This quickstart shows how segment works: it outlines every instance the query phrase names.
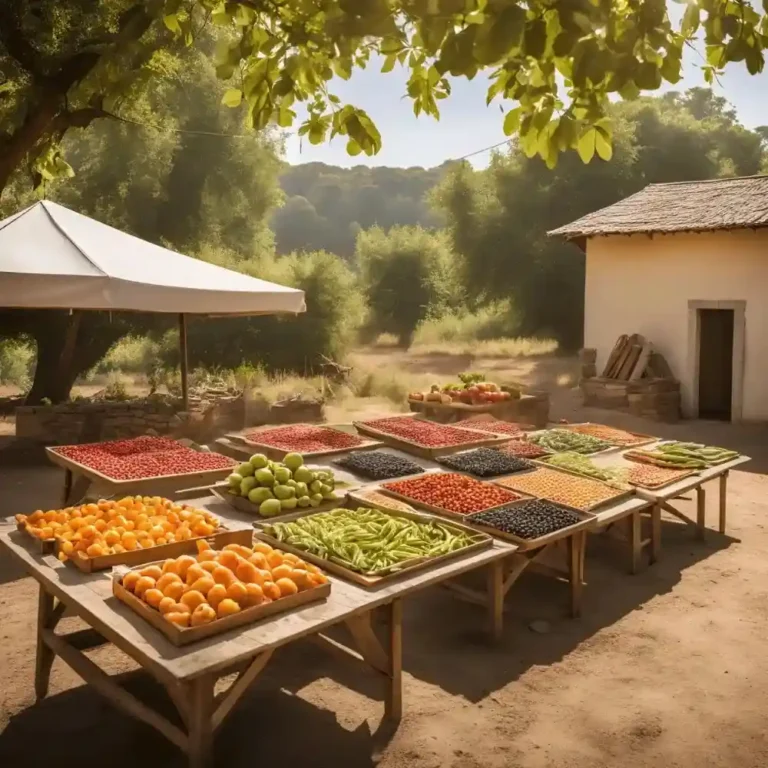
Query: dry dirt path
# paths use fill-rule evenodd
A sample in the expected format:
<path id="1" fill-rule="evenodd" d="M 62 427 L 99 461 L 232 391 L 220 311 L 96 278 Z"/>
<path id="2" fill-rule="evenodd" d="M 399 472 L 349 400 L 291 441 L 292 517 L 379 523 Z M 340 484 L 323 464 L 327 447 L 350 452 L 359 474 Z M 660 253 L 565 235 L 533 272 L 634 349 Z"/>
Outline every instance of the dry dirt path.
<path id="1" fill-rule="evenodd" d="M 481 631 L 483 612 L 437 589 L 405 604 L 405 718 L 389 744 L 373 735 L 381 712 L 375 680 L 307 645 L 282 652 L 221 732 L 216 751 L 216 768 L 250 768 L 254 765 L 361 768 L 378 763 L 383 768 L 614 768 L 763 768 L 768 762 L 766 637 L 768 632 L 768 534 L 765 502 L 768 478 L 742 471 L 732 475 L 728 537 L 710 533 L 705 543 L 695 542 L 678 524 L 665 524 L 663 560 L 635 577 L 623 573 L 613 550 L 600 542 L 590 542 L 583 619 L 575 621 L 564 618 L 565 589 L 530 576 L 512 594 L 504 638 L 499 648 L 488 647 Z M 14 768 L 56 765 L 83 768 L 183 768 L 183 760 L 160 736 L 109 707 L 58 660 L 54 666 L 51 697 L 35 706 L 32 691 L 36 591 L 30 579 L 21 579 L 0 556 L 0 646 L 3 656 L 0 696 L 0 765 Z M 56 502 L 59 476 L 53 469 L 0 469 L 0 514 Z M 131 669 L 131 663 L 115 651 L 101 649 L 94 656 L 110 670 Z M 533 634 L 527 625 L 538 618 L 552 622 L 549 634 Z M 146 689 L 149 683 L 139 676 L 131 684 Z"/>

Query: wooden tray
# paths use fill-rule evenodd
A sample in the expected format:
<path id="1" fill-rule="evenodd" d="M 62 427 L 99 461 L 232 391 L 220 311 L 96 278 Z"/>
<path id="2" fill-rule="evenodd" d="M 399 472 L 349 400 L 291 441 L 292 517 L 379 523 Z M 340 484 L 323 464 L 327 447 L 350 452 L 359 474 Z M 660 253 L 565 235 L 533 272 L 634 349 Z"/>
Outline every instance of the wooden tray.
<path id="1" fill-rule="evenodd" d="M 69 458 L 57 452 L 55 447 L 46 447 L 46 451 L 50 461 L 58 466 L 89 478 L 93 481 L 112 486 L 116 494 L 122 493 L 126 495 L 138 493 L 139 489 L 147 488 L 151 490 L 161 484 L 169 484 L 175 481 L 183 480 L 185 487 L 202 486 L 226 477 L 233 472 L 238 463 L 233 458 L 231 467 L 186 473 L 165 475 L 133 479 L 123 480 L 112 478 L 94 469 Z"/>
<path id="2" fill-rule="evenodd" d="M 676 483 L 688 477 L 696 474 L 696 471 L 692 470 L 676 470 L 669 467 L 656 467 L 658 466 L 648 464 L 647 466 L 653 466 L 658 469 L 666 469 L 670 471 L 679 473 L 677 476 L 656 484 L 641 484 L 628 480 L 629 484 L 637 488 L 653 491 L 662 489 L 668 486 Z M 633 462 L 633 466 L 635 464 L 642 466 L 642 462 Z"/>
<path id="3" fill-rule="evenodd" d="M 418 509 L 423 509 L 442 517 L 447 517 L 459 521 L 465 521 L 467 515 L 442 508 L 423 502 L 417 500 L 386 488 L 382 485 L 377 488 L 383 494 L 391 496 L 412 506 Z M 525 493 L 514 491 L 508 488 L 504 489 L 514 493 L 521 498 L 507 501 L 497 505 L 476 512 L 466 513 L 469 515 L 488 511 L 502 507 L 520 500 L 529 499 L 534 498 Z"/>
<path id="4" fill-rule="evenodd" d="M 327 598 L 331 590 L 330 581 L 312 588 L 268 603 L 245 609 L 238 613 L 198 627 L 182 628 L 165 620 L 157 609 L 153 608 L 123 587 L 121 581 L 128 569 L 115 570 L 112 577 L 113 594 L 162 633 L 176 646 L 181 646 L 243 626 L 277 614 L 282 614 L 311 602 Z M 156 564 L 161 566 L 162 562 L 148 564 Z"/>
<path id="5" fill-rule="evenodd" d="M 478 439 L 473 442 L 435 448 L 431 448 L 406 439 L 395 436 L 368 426 L 361 422 L 354 422 L 354 426 L 359 432 L 375 437 L 380 441 L 411 454 L 431 459 L 450 454 L 462 450 L 480 447 L 498 445 L 508 442 L 512 438 L 508 436 L 494 436 L 465 427 L 459 427 L 455 425 L 444 425 L 463 429 L 476 434 Z"/>
<path id="6" fill-rule="evenodd" d="M 452 521 L 441 520 L 431 515 L 427 515 L 416 511 L 410 512 L 388 509 L 383 511 L 394 517 L 401 517 L 422 522 L 438 522 L 462 533 L 467 534 L 478 540 L 462 549 L 433 558 L 415 558 L 402 566 L 395 573 L 373 574 L 364 574 L 350 569 L 338 563 L 325 559 L 275 538 L 262 530 L 257 530 L 256 537 L 263 540 L 275 548 L 290 552 L 330 572 L 368 588 L 375 588 L 412 574 L 415 571 L 439 566 L 448 560 L 474 553 L 492 546 L 492 538 L 486 534 Z M 312 510 L 315 514 L 318 510 Z"/>
<path id="7" fill-rule="evenodd" d="M 348 495 L 348 505 L 352 503 L 357 505 L 380 510 L 385 512 L 416 511 L 409 503 L 409 510 L 401 510 L 394 507 L 388 506 L 383 502 L 374 501 L 364 497 L 362 494 L 368 492 L 375 492 L 383 496 L 387 496 L 378 485 L 374 485 L 352 491 Z M 389 497 L 394 503 L 395 497 L 390 495 Z"/>
<path id="8" fill-rule="evenodd" d="M 240 544 L 248 546 L 252 544 L 252 530 L 248 527 L 240 529 L 230 529 L 222 525 L 217 532 L 209 536 L 191 538 L 180 542 L 173 542 L 149 548 L 132 550 L 121 553 L 92 557 L 80 557 L 76 556 L 68 557 L 66 561 L 73 564 L 82 571 L 88 573 L 122 565 L 129 566 L 139 565 L 160 559 L 162 563 L 165 559 L 172 558 L 197 551 L 197 541 L 202 540 L 209 542 L 214 549 L 219 549 L 229 544 Z M 56 540 L 56 553 L 58 557 L 60 540 Z"/>
<path id="9" fill-rule="evenodd" d="M 622 458 L 633 463 L 650 465 L 665 469 L 686 469 L 694 474 L 706 471 L 706 469 L 711 468 L 708 466 L 694 469 L 692 468 L 680 467 L 679 465 L 663 464 L 656 460 L 652 459 L 651 460 L 639 459 L 631 455 L 635 449 L 629 449 L 622 453 Z"/>
<path id="10" fill-rule="evenodd" d="M 227 438 L 240 443 L 252 449 L 256 453 L 262 453 L 274 461 L 281 461 L 292 451 L 283 449 L 247 438 L 243 434 L 233 433 L 227 435 Z M 370 440 L 364 440 L 360 445 L 322 451 L 302 452 L 305 461 L 345 453 L 356 450 L 362 450 L 373 449 L 381 446 L 380 441 Z M 343 432 L 359 438 L 360 436 L 336 426 L 324 424 L 313 425 L 309 424 L 281 425 L 284 426 L 311 426 Z M 251 431 L 253 432 L 266 431 L 275 429 L 275 425 Z"/>
<path id="11" fill-rule="evenodd" d="M 346 493 L 339 499 L 325 501 L 316 507 L 299 507 L 272 517 L 264 517 L 259 514 L 257 506 L 241 496 L 233 496 L 227 492 L 228 486 L 225 482 L 211 487 L 211 491 L 217 498 L 238 510 L 255 518 L 254 525 L 262 525 L 274 522 L 281 522 L 294 519 L 312 513 L 331 510 L 343 506 L 346 498 Z"/>
<path id="12" fill-rule="evenodd" d="M 561 429 L 566 425 L 556 425 L 545 429 L 532 432 L 526 434 L 526 439 L 546 451 L 549 455 L 553 455 L 557 453 L 567 452 L 565 451 L 557 451 L 540 445 L 529 438 L 554 429 Z M 610 445 L 606 448 L 589 453 L 585 453 L 579 454 L 588 457 L 594 457 L 622 450 L 622 448 L 614 445 Z"/>
<path id="13" fill-rule="evenodd" d="M 620 449 L 629 449 L 660 441 L 658 437 L 634 432 L 616 427 L 589 422 L 582 422 L 580 423 L 573 423 L 558 425 L 556 428 L 572 431 L 583 435 L 574 427 L 593 426 L 606 427 L 623 431 L 637 438 L 637 441 L 629 443 L 615 443 L 605 438 L 599 438 L 611 444 Z"/>
<path id="14" fill-rule="evenodd" d="M 706 463 L 708 467 L 718 466 L 722 464 L 737 460 L 742 457 L 742 454 L 738 454 L 735 456 L 714 461 L 706 459 L 701 459 Z M 661 441 L 657 441 L 661 445 L 668 444 L 682 441 L 676 441 L 665 440 Z M 697 471 L 704 471 L 703 469 Z M 672 468 L 670 467 L 664 467 L 667 468 Z"/>
<path id="15" fill-rule="evenodd" d="M 466 524 L 471 527 L 482 531 L 494 537 L 516 544 L 519 551 L 525 551 L 537 549 L 570 536 L 575 533 L 592 528 L 595 524 L 597 517 L 592 513 L 577 509 L 560 503 L 546 500 L 550 503 L 558 507 L 574 512 L 581 518 L 580 522 L 534 539 L 524 539 L 513 534 L 501 531 L 493 527 L 467 519 Z M 504 506 L 515 506 L 528 499 L 524 499 L 517 502 L 513 502 Z"/>
<path id="16" fill-rule="evenodd" d="M 579 477 L 596 481 L 614 488 L 610 481 L 603 480 L 577 471 L 550 464 L 548 459 L 557 454 L 550 454 L 550 457 L 541 457 L 538 459 L 530 459 L 531 462 L 539 466 Z M 631 491 L 630 482 L 618 485 L 622 486 L 615 489 L 622 491 Z"/>
<path id="17" fill-rule="evenodd" d="M 16 525 L 17 530 L 21 532 L 29 541 L 32 545 L 33 548 L 41 554 L 45 555 L 54 553 L 56 548 L 56 539 L 48 539 L 44 540 L 30 534 L 26 530 L 26 526 L 11 517 L 5 522 L 11 522 Z"/>
<path id="18" fill-rule="evenodd" d="M 583 512 L 590 512 L 607 505 L 613 505 L 625 500 L 634 495 L 634 489 L 622 491 L 616 489 L 599 480 L 570 472 L 560 472 L 566 476 L 576 477 L 584 481 L 590 481 L 606 487 L 614 493 L 607 498 L 589 505 L 586 509 L 582 510 L 560 501 L 543 496 L 536 496 L 557 505 Z M 523 489 L 517 490 L 513 483 L 526 475 L 545 469 L 554 472 L 559 471 L 553 467 L 541 467 L 537 469 L 515 473 L 505 477 L 497 478 L 491 481 L 500 486 L 532 497 L 531 492 Z"/>

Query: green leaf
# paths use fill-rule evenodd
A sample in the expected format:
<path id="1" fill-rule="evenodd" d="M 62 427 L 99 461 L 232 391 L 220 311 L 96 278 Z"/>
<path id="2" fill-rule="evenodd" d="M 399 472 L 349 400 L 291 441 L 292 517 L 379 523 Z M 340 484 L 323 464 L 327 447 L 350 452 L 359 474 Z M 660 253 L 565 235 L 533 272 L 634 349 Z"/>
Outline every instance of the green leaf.
<path id="1" fill-rule="evenodd" d="M 354 139 L 350 138 L 347 143 L 346 148 L 347 153 L 352 156 L 357 156 L 362 152 L 362 148 Z"/>
<path id="2" fill-rule="evenodd" d="M 394 54 L 390 54 L 385 57 L 384 62 L 381 69 L 381 72 L 384 73 L 392 71 L 397 61 L 397 56 Z"/>
<path id="3" fill-rule="evenodd" d="M 646 90 L 655 90 L 660 87 L 662 78 L 660 68 L 655 64 L 651 62 L 641 62 L 638 67 L 634 77 L 634 81 L 639 88 Z"/>
<path id="4" fill-rule="evenodd" d="M 661 73 L 664 79 L 673 84 L 677 83 L 681 78 L 681 58 L 668 54 L 663 61 L 661 69 Z"/>
<path id="5" fill-rule="evenodd" d="M 691 4 L 686 8 L 681 25 L 681 34 L 687 38 L 693 35 L 698 30 L 700 23 L 700 10 L 697 4 Z"/>
<path id="6" fill-rule="evenodd" d="M 223 80 L 227 80 L 231 78 L 235 70 L 235 66 L 229 62 L 218 65 L 216 68 L 216 73 L 218 78 Z"/>
<path id="7" fill-rule="evenodd" d="M 716 68 L 721 68 L 726 64 L 727 60 L 725 46 L 718 44 L 713 45 L 708 45 L 707 48 L 706 58 L 708 64 Z"/>
<path id="8" fill-rule="evenodd" d="M 474 47 L 474 53 L 478 61 L 483 64 L 493 64 L 519 50 L 525 25 L 525 11 L 517 5 L 513 5 L 503 10 L 494 20 L 494 16 L 489 17 L 487 23 L 483 24 L 477 35 Z"/>
<path id="9" fill-rule="evenodd" d="M 541 58 L 544 54 L 546 45 L 547 35 L 546 24 L 541 18 L 536 18 L 526 24 L 524 39 L 525 50 L 526 54 L 537 59 Z"/>
<path id="10" fill-rule="evenodd" d="M 351 65 L 348 59 L 338 57 L 333 59 L 332 66 L 335 74 L 345 80 L 351 79 Z"/>
<path id="11" fill-rule="evenodd" d="M 177 14 L 174 13 L 165 15 L 163 19 L 165 26 L 175 35 L 180 36 L 182 33 L 182 31 Z"/>
<path id="12" fill-rule="evenodd" d="M 242 102 L 243 94 L 240 89 L 231 88 L 225 91 L 222 98 L 222 104 L 234 108 L 238 107 Z"/>
<path id="13" fill-rule="evenodd" d="M 522 115 L 522 107 L 518 107 L 508 111 L 504 119 L 503 128 L 504 134 L 507 136 L 513 135 L 519 128 Z"/>
<path id="14" fill-rule="evenodd" d="M 611 137 L 605 128 L 597 127 L 595 130 L 595 149 L 599 157 L 606 161 L 610 161 L 613 155 L 613 150 L 611 142 Z"/>
<path id="15" fill-rule="evenodd" d="M 277 124 L 281 127 L 286 128 L 292 125 L 296 115 L 294 111 L 286 107 L 281 106 L 277 113 Z"/>
<path id="16" fill-rule="evenodd" d="M 580 158 L 586 164 L 591 161 L 596 151 L 597 131 L 595 128 L 590 128 L 582 134 L 578 141 L 576 148 Z"/>

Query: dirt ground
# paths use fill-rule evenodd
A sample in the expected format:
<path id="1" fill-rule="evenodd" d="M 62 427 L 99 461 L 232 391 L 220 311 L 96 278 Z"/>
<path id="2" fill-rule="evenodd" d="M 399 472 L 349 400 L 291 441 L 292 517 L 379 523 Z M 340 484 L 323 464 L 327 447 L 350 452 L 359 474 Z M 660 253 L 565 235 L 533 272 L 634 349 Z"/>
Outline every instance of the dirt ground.
<path id="1" fill-rule="evenodd" d="M 259 764 L 314 767 L 451 768 L 764 768 L 768 763 L 765 639 L 768 635 L 768 523 L 766 516 L 768 449 L 766 428 L 692 422 L 673 426 L 652 424 L 605 411 L 580 409 L 574 392 L 556 383 L 565 372 L 553 363 L 541 377 L 553 386 L 553 417 L 599 421 L 735 447 L 755 457 L 747 471 L 731 473 L 727 536 L 709 531 L 705 542 L 697 542 L 680 523 L 664 521 L 662 560 L 636 576 L 628 575 L 617 543 L 593 538 L 589 542 L 583 618 L 566 619 L 567 594 L 564 585 L 534 576 L 524 577 L 508 595 L 504 638 L 497 647 L 487 643 L 483 611 L 436 587 L 406 601 L 404 641 L 404 719 L 394 735 L 377 731 L 382 712 L 380 682 L 374 675 L 304 644 L 281 651 L 220 731 L 215 756 L 216 768 L 243 768 Z M 54 664 L 50 697 L 35 705 L 33 690 L 36 588 L 0 553 L 0 647 L 4 655 L 0 691 L 0 767 L 29 768 L 51 765 L 85 768 L 182 768 L 185 760 L 159 734 L 114 710 L 59 660 Z M 56 504 L 62 478 L 57 469 L 0 467 L 0 516 Z M 132 670 L 132 662 L 111 648 L 95 650 L 92 657 L 109 672 Z M 141 674 L 130 677 L 129 686 L 164 701 L 163 695 Z M 708 497 L 708 523 L 715 525 L 716 485 Z M 550 622 L 550 632 L 537 635 L 529 627 L 536 619 Z M 692 512 L 690 500 L 679 505 Z"/>

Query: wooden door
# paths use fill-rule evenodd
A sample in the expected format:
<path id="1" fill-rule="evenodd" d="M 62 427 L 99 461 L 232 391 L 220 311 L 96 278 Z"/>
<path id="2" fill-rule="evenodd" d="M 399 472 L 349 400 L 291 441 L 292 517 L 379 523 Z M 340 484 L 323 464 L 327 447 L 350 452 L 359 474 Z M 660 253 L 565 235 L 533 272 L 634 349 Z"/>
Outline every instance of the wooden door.
<path id="1" fill-rule="evenodd" d="M 699 313 L 699 379 L 698 383 L 699 405 L 699 417 L 731 421 L 733 357 L 734 310 L 702 309 Z"/>

